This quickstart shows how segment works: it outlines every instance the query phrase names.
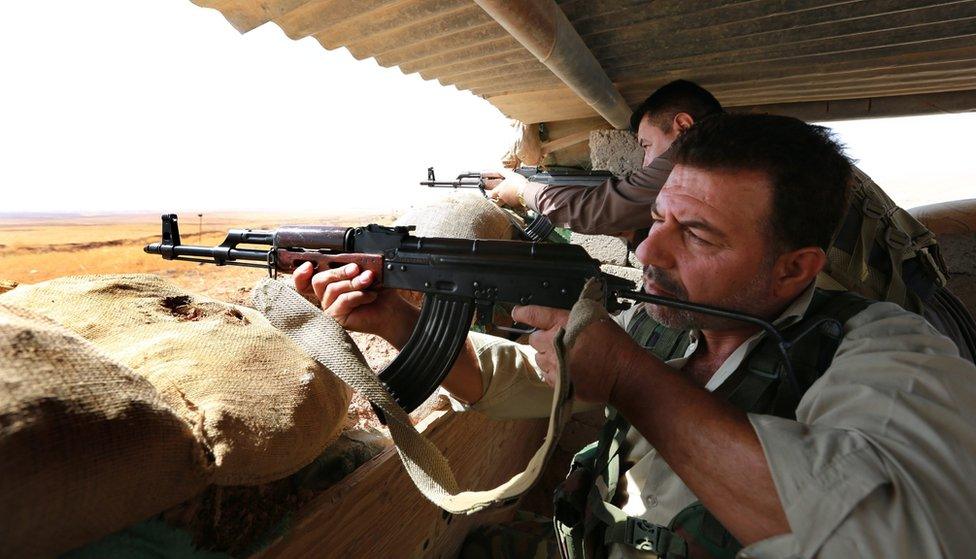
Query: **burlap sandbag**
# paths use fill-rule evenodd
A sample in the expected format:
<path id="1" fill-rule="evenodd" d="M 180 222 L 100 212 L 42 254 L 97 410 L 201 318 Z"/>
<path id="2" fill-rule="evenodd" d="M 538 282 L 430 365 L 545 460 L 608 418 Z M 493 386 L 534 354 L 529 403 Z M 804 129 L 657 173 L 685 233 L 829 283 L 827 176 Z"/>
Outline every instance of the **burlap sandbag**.
<path id="1" fill-rule="evenodd" d="M 429 205 L 412 208 L 396 219 L 396 225 L 413 225 L 418 228 L 412 234 L 422 237 L 441 237 L 467 239 L 512 239 L 514 234 L 512 222 L 504 211 L 478 193 L 460 191 L 446 196 L 438 202 Z"/>
<path id="2" fill-rule="evenodd" d="M 206 451 L 187 426 L 162 399 L 150 383 L 102 353 L 85 340 L 53 322 L 27 310 L 0 304 L 0 531 L 0 557 L 51 556 L 99 538 L 191 498 L 206 487 L 212 465 Z"/>
<path id="3" fill-rule="evenodd" d="M 933 232 L 938 240 L 941 254 L 950 272 L 948 287 L 965 305 L 972 315 L 976 315 L 976 199 L 966 199 L 912 208 L 909 212 Z"/>
<path id="4" fill-rule="evenodd" d="M 339 434 L 350 398 L 350 389 L 315 361 L 311 360 L 255 310 L 188 293 L 152 274 L 65 277 L 33 285 L 22 285 L 0 297 L 3 301 L 37 310 L 69 327 L 148 380 L 213 451 L 215 466 L 214 482 L 221 485 L 244 485 L 264 483 L 290 475 L 313 460 Z"/>

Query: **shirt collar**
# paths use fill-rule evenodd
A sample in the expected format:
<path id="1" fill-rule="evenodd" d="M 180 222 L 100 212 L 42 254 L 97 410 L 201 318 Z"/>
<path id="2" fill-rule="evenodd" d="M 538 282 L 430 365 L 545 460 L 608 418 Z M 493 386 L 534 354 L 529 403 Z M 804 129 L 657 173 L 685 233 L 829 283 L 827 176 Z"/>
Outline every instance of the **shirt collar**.
<path id="1" fill-rule="evenodd" d="M 760 330 L 736 349 L 719 368 L 706 385 L 706 390 L 713 391 L 723 384 L 742 363 L 748 354 L 766 334 L 765 330 Z M 816 284 L 811 283 L 809 287 L 789 304 L 784 310 L 771 324 L 781 329 L 798 322 L 806 313 L 813 299 Z M 700 337 L 700 330 L 689 330 L 689 337 L 690 343 L 683 357 L 669 361 L 671 365 L 679 368 L 683 367 L 687 360 L 697 349 Z"/>

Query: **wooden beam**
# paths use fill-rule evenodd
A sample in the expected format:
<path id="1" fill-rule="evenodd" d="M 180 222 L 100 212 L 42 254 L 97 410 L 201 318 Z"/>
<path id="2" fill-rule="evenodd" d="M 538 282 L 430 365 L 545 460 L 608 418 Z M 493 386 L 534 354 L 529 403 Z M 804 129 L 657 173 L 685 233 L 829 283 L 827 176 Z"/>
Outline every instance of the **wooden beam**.
<path id="1" fill-rule="evenodd" d="M 884 97 L 875 97 L 855 99 L 730 107 L 729 110 L 739 112 L 754 112 L 778 114 L 790 116 L 813 122 L 938 114 L 970 112 L 976 112 L 976 90 L 929 93 L 924 94 Z"/>
<path id="2" fill-rule="evenodd" d="M 577 132 L 561 138 L 542 143 L 542 150 L 543 156 L 575 145 L 589 140 L 590 130 L 585 131 Z"/>
<path id="3" fill-rule="evenodd" d="M 323 492 L 297 514 L 288 532 L 259 554 L 257 558 L 276 559 L 315 557 L 455 557 L 467 533 L 478 525 L 506 521 L 515 512 L 512 508 L 484 511 L 470 516 L 453 516 L 441 510 L 425 499 L 414 486 L 394 449 L 390 448 L 362 466 L 338 484 Z M 495 421 L 475 412 L 459 413 L 440 411 L 425 419 L 423 430 L 447 457 L 462 487 L 483 490 L 497 485 L 523 469 L 544 438 L 547 426 L 545 420 Z"/>

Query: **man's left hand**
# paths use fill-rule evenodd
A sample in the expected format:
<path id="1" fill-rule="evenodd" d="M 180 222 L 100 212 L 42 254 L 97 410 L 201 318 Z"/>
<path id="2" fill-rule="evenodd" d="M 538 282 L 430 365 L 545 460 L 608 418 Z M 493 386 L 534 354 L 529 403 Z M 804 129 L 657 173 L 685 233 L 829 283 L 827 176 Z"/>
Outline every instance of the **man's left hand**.
<path id="1" fill-rule="evenodd" d="M 485 184 L 485 188 L 490 199 L 501 205 L 512 208 L 521 208 L 522 206 L 518 198 L 519 191 L 525 187 L 528 179 L 517 173 L 507 171 L 503 173 L 483 174 L 486 179 Z"/>
<path id="2" fill-rule="evenodd" d="M 608 317 L 591 323 L 580 332 L 574 344 L 565 357 L 570 376 L 574 386 L 574 395 L 580 401 L 608 404 L 622 366 L 629 363 L 635 348 L 642 354 L 642 351 L 616 323 Z M 558 363 L 553 342 L 558 331 L 568 323 L 569 311 L 532 305 L 515 307 L 511 315 L 516 321 L 538 328 L 529 338 L 529 344 L 537 351 L 536 362 L 542 372 L 547 383 L 553 386 L 558 369 Z"/>

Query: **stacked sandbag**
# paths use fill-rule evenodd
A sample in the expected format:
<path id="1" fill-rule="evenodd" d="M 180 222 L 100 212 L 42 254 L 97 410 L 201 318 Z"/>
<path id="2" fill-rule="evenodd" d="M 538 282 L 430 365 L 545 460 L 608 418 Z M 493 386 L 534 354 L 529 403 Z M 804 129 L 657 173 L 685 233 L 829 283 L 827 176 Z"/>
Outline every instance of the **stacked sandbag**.
<path id="1" fill-rule="evenodd" d="M 417 227 L 413 234 L 422 237 L 440 237 L 466 239 L 493 239 L 510 240 L 514 235 L 512 221 L 504 211 L 481 195 L 470 192 L 457 192 L 447 196 L 435 203 L 410 209 L 396 220 L 396 225 L 413 225 Z"/>
<path id="2" fill-rule="evenodd" d="M 288 476 L 312 461 L 340 432 L 350 397 L 350 389 L 291 342 L 256 311 L 186 292 L 154 275 L 116 275 L 67 277 L 32 285 L 22 285 L 0 296 L 0 302 L 31 308 L 60 322 L 148 380 L 213 453 L 215 464 L 213 482 L 222 485 L 256 485 Z"/>
<path id="3" fill-rule="evenodd" d="M 212 465 L 206 449 L 149 382 L 96 349 L 92 344 L 52 321 L 24 309 L 0 303 L 0 515 L 0 557 L 51 556 L 99 538 L 197 495 L 208 483 Z"/>
<path id="4" fill-rule="evenodd" d="M 510 240 L 516 235 L 512 219 L 507 212 L 481 195 L 470 192 L 454 192 L 431 204 L 412 208 L 403 214 L 396 220 L 395 225 L 400 226 L 412 225 L 417 229 L 411 233 L 419 237 L 432 237 L 466 239 L 483 239 Z M 422 294 L 415 292 L 402 291 L 401 295 L 418 306 L 422 300 Z"/>
<path id="5" fill-rule="evenodd" d="M 932 231 L 936 236 L 942 256 L 950 272 L 948 287 L 966 306 L 972 314 L 976 314 L 976 199 L 967 199 L 922 206 L 908 210 L 912 215 Z"/>

